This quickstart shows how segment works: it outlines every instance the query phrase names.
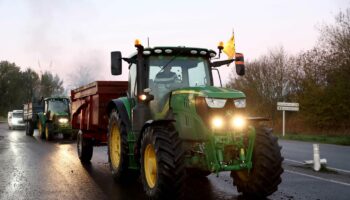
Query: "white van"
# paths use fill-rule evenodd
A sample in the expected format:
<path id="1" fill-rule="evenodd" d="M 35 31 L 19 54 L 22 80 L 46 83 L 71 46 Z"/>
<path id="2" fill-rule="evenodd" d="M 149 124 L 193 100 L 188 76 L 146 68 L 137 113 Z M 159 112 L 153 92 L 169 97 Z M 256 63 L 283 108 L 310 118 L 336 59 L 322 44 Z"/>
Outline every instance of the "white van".
<path id="1" fill-rule="evenodd" d="M 25 126 L 25 124 L 23 120 L 23 110 L 14 110 L 10 112 L 8 112 L 8 125 L 9 129 L 22 128 L 26 127 Z"/>

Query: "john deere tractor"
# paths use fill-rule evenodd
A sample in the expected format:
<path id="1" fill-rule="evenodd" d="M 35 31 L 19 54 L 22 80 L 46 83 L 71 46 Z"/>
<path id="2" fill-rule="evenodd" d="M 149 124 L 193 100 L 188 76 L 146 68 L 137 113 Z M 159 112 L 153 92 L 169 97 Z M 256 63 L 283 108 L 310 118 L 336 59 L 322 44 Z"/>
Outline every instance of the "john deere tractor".
<path id="1" fill-rule="evenodd" d="M 219 46 L 219 54 L 212 50 L 201 48 L 173 47 L 163 47 L 145 48 L 136 40 L 135 45 L 137 52 L 129 58 L 123 58 L 120 51 L 111 52 L 111 71 L 113 75 L 120 75 L 122 71 L 122 61 L 127 61 L 129 69 L 129 82 L 128 95 L 111 101 L 108 106 L 109 117 L 108 146 L 109 163 L 114 179 L 121 183 L 130 182 L 140 176 L 146 193 L 150 199 L 180 199 L 183 194 L 185 176 L 204 176 L 229 170 L 233 179 L 233 185 L 237 186 L 238 191 L 249 197 L 258 198 L 266 197 L 276 191 L 278 186 L 281 182 L 282 166 L 282 158 L 277 140 L 270 129 L 254 126 L 259 118 L 248 117 L 245 112 L 246 102 L 245 94 L 237 90 L 213 86 L 212 70 L 224 65 L 235 63 L 237 75 L 244 75 L 245 71 L 243 54 L 236 53 L 235 59 L 215 61 L 223 48 Z"/>
<path id="2" fill-rule="evenodd" d="M 59 133 L 63 134 L 64 138 L 74 137 L 75 136 L 70 123 L 70 102 L 69 98 L 63 97 L 51 97 L 43 99 L 39 101 L 33 101 L 29 103 L 24 105 L 24 118 L 26 122 L 26 130 L 27 134 L 32 136 L 35 126 L 38 128 L 39 137 L 48 140 L 52 140 L 54 135 Z"/>

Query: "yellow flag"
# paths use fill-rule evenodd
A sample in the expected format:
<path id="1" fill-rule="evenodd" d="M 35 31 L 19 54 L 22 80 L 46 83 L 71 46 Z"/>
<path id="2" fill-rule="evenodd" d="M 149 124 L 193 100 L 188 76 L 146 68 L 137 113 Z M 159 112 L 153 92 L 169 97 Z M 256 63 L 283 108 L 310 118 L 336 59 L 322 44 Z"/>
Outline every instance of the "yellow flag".
<path id="1" fill-rule="evenodd" d="M 235 56 L 235 47 L 234 34 L 232 34 L 232 37 L 225 43 L 223 51 L 228 57 L 230 59 L 234 58 Z"/>

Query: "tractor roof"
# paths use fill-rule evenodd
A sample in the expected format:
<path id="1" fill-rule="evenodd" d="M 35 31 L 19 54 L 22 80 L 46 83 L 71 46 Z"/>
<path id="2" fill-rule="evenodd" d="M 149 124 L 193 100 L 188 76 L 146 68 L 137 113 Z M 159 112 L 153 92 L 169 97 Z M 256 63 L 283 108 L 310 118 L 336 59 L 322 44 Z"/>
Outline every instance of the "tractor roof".
<path id="1" fill-rule="evenodd" d="M 56 97 L 48 97 L 43 100 L 47 101 L 45 100 L 58 99 L 68 99 L 69 101 L 69 98 L 67 97 L 62 97 L 58 96 Z"/>
<path id="2" fill-rule="evenodd" d="M 180 55 L 197 56 L 208 57 L 212 57 L 216 56 L 216 52 L 214 50 L 202 48 L 190 47 L 178 46 L 180 47 L 161 46 L 160 47 L 146 48 L 144 48 L 144 52 L 143 50 L 145 56 L 150 55 Z M 138 54 L 135 52 L 129 57 L 132 58 L 134 57 Z"/>

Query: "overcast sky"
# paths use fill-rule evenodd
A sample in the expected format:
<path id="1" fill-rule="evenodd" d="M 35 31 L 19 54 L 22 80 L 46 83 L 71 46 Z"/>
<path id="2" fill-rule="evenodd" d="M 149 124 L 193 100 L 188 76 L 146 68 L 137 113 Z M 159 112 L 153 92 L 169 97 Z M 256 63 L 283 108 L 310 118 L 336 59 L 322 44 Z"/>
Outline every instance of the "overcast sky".
<path id="1" fill-rule="evenodd" d="M 227 41 L 234 27 L 237 51 L 244 53 L 246 60 L 254 60 L 271 49 L 281 46 L 289 53 L 293 54 L 312 48 L 318 37 L 318 27 L 325 23 L 332 23 L 335 15 L 340 11 L 350 6 L 350 0 L 239 0 L 216 1 L 202 0 L 152 0 L 144 1 L 126 0 L 122 1 L 100 0 L 0 0 L 0 60 L 6 60 L 15 63 L 23 68 L 30 67 L 38 72 L 48 70 L 58 74 L 67 84 L 69 75 L 76 69 L 82 66 L 92 67 L 97 79 L 112 80 L 126 79 L 126 69 L 121 77 L 114 77 L 110 75 L 110 51 L 120 50 L 126 57 L 135 50 L 133 44 L 135 39 L 140 39 L 145 46 L 149 37 L 151 46 L 191 46 L 215 49 L 219 41 Z M 225 82 L 230 70 L 226 68 L 221 70 Z"/>

